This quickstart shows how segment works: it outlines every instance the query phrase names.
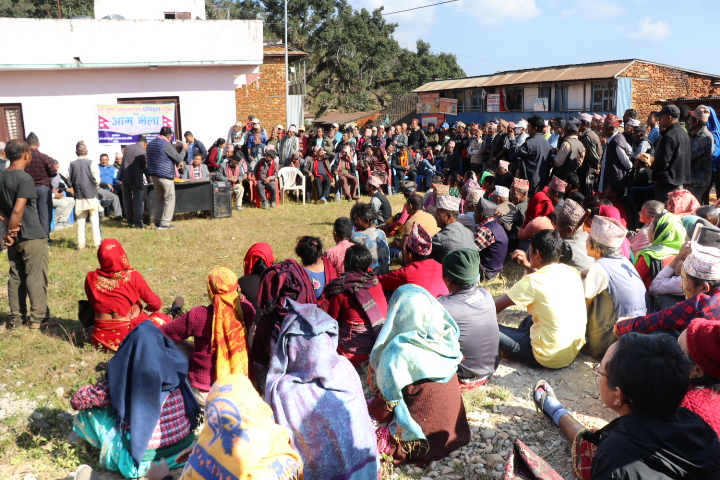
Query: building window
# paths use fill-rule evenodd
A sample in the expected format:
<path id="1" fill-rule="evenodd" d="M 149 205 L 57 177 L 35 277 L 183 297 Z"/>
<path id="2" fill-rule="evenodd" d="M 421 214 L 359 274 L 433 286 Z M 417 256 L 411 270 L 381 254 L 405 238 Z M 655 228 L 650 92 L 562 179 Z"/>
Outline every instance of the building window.
<path id="1" fill-rule="evenodd" d="M 174 137 L 176 140 L 184 138 L 182 136 L 179 97 L 148 97 L 144 98 L 140 97 L 138 98 L 118 98 L 117 100 L 118 104 L 166 104 L 171 103 L 175 104 L 175 128 Z"/>
<path id="2" fill-rule="evenodd" d="M 164 18 L 167 19 L 187 19 L 187 20 L 191 19 L 191 13 L 189 12 L 165 12 L 164 14 Z"/>
<path id="3" fill-rule="evenodd" d="M 25 139 L 24 124 L 22 114 L 22 108 L 21 104 L 0 104 L 0 141 L 7 143 L 10 139 Z"/>
<path id="4" fill-rule="evenodd" d="M 522 86 L 516 87 L 504 87 L 505 101 L 505 107 L 507 111 L 523 111 L 524 89 Z"/>
<path id="5" fill-rule="evenodd" d="M 483 88 L 476 88 L 472 90 L 471 100 L 472 98 L 471 107 L 471 111 L 476 112 L 481 112 L 483 109 Z"/>
<path id="6" fill-rule="evenodd" d="M 594 82 L 592 89 L 592 110 L 596 112 L 603 111 L 613 112 L 616 108 L 616 102 L 615 83 L 611 80 L 606 82 Z"/>
<path id="7" fill-rule="evenodd" d="M 567 110 L 568 106 L 568 101 L 569 85 L 564 83 L 560 84 L 555 84 L 555 111 L 561 112 Z"/>
<path id="8" fill-rule="evenodd" d="M 538 87 L 538 98 L 543 98 L 547 99 L 547 103 L 548 107 L 551 105 L 551 86 L 547 85 L 542 85 Z"/>

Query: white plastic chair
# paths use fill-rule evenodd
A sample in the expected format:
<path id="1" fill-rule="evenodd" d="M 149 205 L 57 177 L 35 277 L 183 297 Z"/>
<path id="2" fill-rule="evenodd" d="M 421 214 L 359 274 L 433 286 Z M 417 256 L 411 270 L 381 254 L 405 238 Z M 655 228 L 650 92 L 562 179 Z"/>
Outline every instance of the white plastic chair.
<path id="1" fill-rule="evenodd" d="M 303 206 L 305 203 L 305 177 L 298 168 L 290 167 L 284 167 L 279 170 L 278 175 L 280 182 L 280 191 L 282 202 L 284 205 L 285 196 L 285 192 L 294 191 L 302 198 Z M 301 180 L 301 185 L 296 185 L 298 176 Z"/>

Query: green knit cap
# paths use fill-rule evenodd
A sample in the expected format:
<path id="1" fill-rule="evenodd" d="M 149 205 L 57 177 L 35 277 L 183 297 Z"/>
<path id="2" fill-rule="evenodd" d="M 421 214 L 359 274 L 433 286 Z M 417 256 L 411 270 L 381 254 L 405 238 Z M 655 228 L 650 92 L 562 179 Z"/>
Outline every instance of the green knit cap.
<path id="1" fill-rule="evenodd" d="M 458 285 L 470 285 L 475 284 L 479 276 L 480 262 L 480 257 L 478 251 L 468 248 L 463 248 L 451 252 L 445 255 L 442 263 L 444 275 Z"/>

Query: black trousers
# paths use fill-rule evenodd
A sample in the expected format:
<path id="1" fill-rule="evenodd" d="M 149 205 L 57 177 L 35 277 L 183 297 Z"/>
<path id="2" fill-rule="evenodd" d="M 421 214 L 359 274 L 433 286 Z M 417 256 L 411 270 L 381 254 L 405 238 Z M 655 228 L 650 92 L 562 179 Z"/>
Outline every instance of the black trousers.
<path id="1" fill-rule="evenodd" d="M 53 207 L 52 202 L 52 193 L 50 187 L 46 186 L 36 186 L 37 202 L 37 210 L 41 226 L 47 238 L 49 238 Z"/>
<path id="2" fill-rule="evenodd" d="M 321 198 L 329 199 L 330 189 L 332 182 L 330 177 L 326 175 L 321 176 L 316 176 L 313 180 L 315 184 L 318 197 L 318 201 Z"/>

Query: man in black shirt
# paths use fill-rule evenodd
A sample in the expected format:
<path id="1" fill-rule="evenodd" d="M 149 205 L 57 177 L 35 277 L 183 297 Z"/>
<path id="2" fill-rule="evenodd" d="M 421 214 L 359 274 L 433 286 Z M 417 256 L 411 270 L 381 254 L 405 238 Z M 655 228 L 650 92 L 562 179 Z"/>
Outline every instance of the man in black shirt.
<path id="1" fill-rule="evenodd" d="M 37 209 L 37 194 L 32 177 L 24 171 L 33 159 L 29 145 L 21 140 L 11 140 L 4 149 L 10 163 L 7 169 L 0 173 L 0 219 L 8 228 L 3 237 L 3 243 L 8 246 L 8 258 L 10 266 L 8 285 L 8 297 L 10 312 L 7 328 L 18 328 L 28 313 L 26 297 L 30 299 L 30 313 L 28 323 L 31 329 L 39 329 L 42 322 L 48 318 L 47 295 L 49 262 L 48 239 L 41 225 Z"/>
<path id="2" fill-rule="evenodd" d="M 555 398 L 551 387 L 543 380 L 539 381 L 534 390 L 535 401 L 573 443 L 573 450 L 592 455 L 590 479 L 699 479 L 716 480 L 720 478 L 720 442 L 716 433 L 700 416 L 680 405 L 688 390 L 688 381 L 693 364 L 683 352 L 674 337 L 667 335 L 646 335 L 631 333 L 623 336 L 607 350 L 602 362 L 594 368 L 599 377 L 599 396 L 603 403 L 620 416 L 598 431 L 586 430 Z M 598 447 L 594 454 L 590 454 L 594 446 Z"/>

